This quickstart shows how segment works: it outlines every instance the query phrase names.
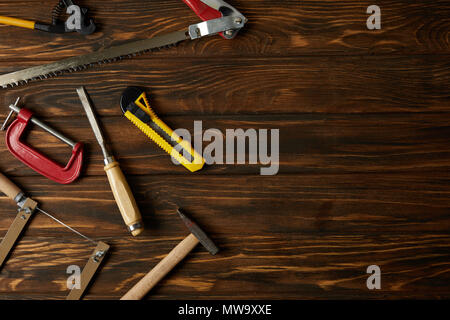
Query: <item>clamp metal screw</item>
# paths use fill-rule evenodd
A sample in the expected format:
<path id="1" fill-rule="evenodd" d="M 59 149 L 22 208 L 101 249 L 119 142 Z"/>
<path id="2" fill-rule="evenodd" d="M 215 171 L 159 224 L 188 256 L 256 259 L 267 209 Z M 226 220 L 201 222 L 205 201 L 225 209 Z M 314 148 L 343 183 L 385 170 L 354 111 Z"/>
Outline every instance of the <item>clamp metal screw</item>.
<path id="1" fill-rule="evenodd" d="M 6 129 L 7 124 L 8 124 L 11 117 L 14 113 L 14 110 L 11 110 L 8 115 L 3 124 L 0 130 L 3 131 Z M 15 107 L 17 107 L 18 103 L 20 99 L 20 98 L 19 96 L 14 104 Z"/>

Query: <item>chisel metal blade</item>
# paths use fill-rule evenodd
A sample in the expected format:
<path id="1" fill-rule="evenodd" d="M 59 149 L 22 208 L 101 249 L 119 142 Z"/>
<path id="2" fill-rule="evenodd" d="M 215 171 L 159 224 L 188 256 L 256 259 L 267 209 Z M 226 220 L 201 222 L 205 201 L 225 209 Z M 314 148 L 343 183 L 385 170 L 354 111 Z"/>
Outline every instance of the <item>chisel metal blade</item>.
<path id="1" fill-rule="evenodd" d="M 94 113 L 93 109 L 86 91 L 84 87 L 79 87 L 81 88 L 77 88 L 77 92 L 81 101 L 83 107 L 87 115 L 88 119 L 93 131 L 96 138 L 102 150 L 105 160 L 111 157 L 109 150 L 107 149 L 104 137 L 99 125 L 96 115 Z"/>
<path id="2" fill-rule="evenodd" d="M 153 50 L 169 47 L 190 38 L 188 31 L 177 31 L 171 33 L 154 37 L 149 39 L 141 40 L 109 48 L 101 51 L 79 56 L 68 58 L 57 62 L 25 69 L 0 76 L 0 87 L 5 88 L 9 86 L 13 87 L 24 84 L 34 80 L 41 80 L 60 75 L 66 72 L 71 72 L 80 70 L 97 65 L 115 61 Z"/>

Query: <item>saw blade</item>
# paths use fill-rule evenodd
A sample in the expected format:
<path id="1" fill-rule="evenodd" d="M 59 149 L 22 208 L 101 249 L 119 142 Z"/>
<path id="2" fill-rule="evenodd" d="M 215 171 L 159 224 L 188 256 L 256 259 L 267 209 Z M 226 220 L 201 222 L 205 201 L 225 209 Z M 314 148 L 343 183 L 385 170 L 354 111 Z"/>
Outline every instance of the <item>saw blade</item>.
<path id="1" fill-rule="evenodd" d="M 113 47 L 96 52 L 69 58 L 52 63 L 33 67 L 0 76 L 0 87 L 4 88 L 17 86 L 28 83 L 29 81 L 40 80 L 58 76 L 66 72 L 72 72 L 81 70 L 98 65 L 128 58 L 147 52 L 154 50 L 173 46 L 184 40 L 190 39 L 188 32 L 184 31 L 179 31 L 154 37 L 149 39 L 141 40 Z"/>

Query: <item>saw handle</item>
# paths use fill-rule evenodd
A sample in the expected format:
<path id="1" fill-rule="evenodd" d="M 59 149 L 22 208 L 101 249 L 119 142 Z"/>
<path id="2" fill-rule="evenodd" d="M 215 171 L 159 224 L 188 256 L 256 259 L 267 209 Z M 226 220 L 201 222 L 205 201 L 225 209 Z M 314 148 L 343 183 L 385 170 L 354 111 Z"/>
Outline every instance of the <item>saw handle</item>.
<path id="1" fill-rule="evenodd" d="M 106 173 L 115 199 L 123 218 L 125 223 L 129 228 L 134 225 L 139 224 L 142 226 L 142 217 L 132 192 L 120 167 L 118 162 L 115 161 L 111 163 L 104 167 Z M 132 235 L 135 236 L 139 235 L 143 231 L 142 227 L 131 231 Z"/>
<path id="2" fill-rule="evenodd" d="M 22 193 L 22 192 L 19 187 L 17 187 L 14 183 L 1 173 L 0 174 L 0 191 L 7 195 L 10 199 L 15 200 L 18 194 Z"/>

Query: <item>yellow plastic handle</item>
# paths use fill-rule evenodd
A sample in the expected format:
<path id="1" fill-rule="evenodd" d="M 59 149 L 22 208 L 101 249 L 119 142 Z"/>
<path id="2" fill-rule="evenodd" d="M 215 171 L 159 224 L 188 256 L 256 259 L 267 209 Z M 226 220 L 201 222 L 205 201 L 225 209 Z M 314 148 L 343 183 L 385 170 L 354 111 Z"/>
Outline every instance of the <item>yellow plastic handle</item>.
<path id="1" fill-rule="evenodd" d="M 140 300 L 160 281 L 181 261 L 187 256 L 199 242 L 199 241 L 192 233 L 181 242 L 162 260 L 143 278 L 120 299 L 123 300 Z"/>
<path id="2" fill-rule="evenodd" d="M 104 167 L 106 173 L 115 199 L 124 220 L 129 229 L 133 236 L 139 235 L 143 230 L 142 219 L 141 215 L 134 197 L 123 173 L 120 167 L 118 162 L 115 161 Z M 130 226 L 131 227 L 140 223 L 140 227 L 133 230 L 130 230 Z"/>
<path id="3" fill-rule="evenodd" d="M 165 151 L 191 172 L 195 172 L 203 168 L 205 160 L 192 146 L 190 142 L 184 140 L 180 137 L 167 125 L 158 117 L 151 107 L 144 91 L 136 100 L 135 104 L 141 108 L 145 112 L 149 115 L 152 122 L 169 136 L 191 156 L 192 160 L 189 160 L 175 148 L 164 138 L 151 127 L 147 124 L 143 122 L 137 117 L 129 111 L 126 111 L 125 116 L 152 140 Z"/>
<path id="4" fill-rule="evenodd" d="M 0 24 L 1 24 L 20 27 L 24 28 L 33 29 L 35 28 L 35 22 L 33 21 L 26 20 L 9 17 L 4 16 L 0 16 Z"/>

